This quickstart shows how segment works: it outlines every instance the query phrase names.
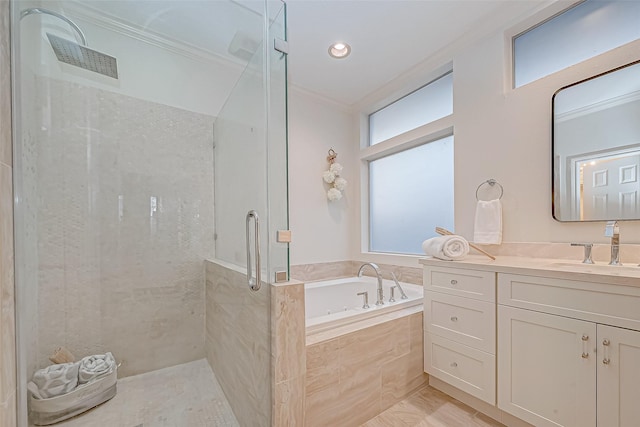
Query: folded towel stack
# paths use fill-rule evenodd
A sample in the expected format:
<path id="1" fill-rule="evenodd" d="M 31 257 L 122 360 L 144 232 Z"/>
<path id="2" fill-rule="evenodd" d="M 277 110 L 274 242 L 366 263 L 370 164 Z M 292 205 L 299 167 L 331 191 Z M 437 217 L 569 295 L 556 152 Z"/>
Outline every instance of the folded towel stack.
<path id="1" fill-rule="evenodd" d="M 464 237 L 457 235 L 446 235 L 425 240 L 422 244 L 423 251 L 428 255 L 444 260 L 459 260 L 464 258 L 469 252 L 469 245 L 467 241 Z"/>
<path id="2" fill-rule="evenodd" d="M 499 199 L 488 201 L 478 201 L 476 209 L 474 228 L 474 243 L 485 244 L 501 244 L 502 240 L 502 207 Z"/>
<path id="3" fill-rule="evenodd" d="M 69 393 L 76 389 L 80 385 L 86 384 L 111 374 L 116 368 L 116 363 L 112 354 L 109 352 L 103 355 L 95 355 L 86 357 L 78 362 L 73 363 L 55 364 L 39 370 L 34 373 L 32 381 L 28 385 L 28 389 L 36 399 L 47 399 Z"/>

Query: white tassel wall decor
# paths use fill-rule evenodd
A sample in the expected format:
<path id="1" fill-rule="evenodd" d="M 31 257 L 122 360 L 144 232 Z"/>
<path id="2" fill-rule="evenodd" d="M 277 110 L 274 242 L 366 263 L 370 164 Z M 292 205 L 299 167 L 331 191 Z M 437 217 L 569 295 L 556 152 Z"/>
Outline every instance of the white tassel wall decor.
<path id="1" fill-rule="evenodd" d="M 336 162 L 337 154 L 333 149 L 330 149 L 328 153 L 327 160 L 329 164 L 329 169 L 323 172 L 323 179 L 330 187 L 327 192 L 327 198 L 331 201 L 341 200 L 343 192 L 347 185 L 347 181 L 343 178 L 340 175 L 343 169 L 342 165 Z"/>

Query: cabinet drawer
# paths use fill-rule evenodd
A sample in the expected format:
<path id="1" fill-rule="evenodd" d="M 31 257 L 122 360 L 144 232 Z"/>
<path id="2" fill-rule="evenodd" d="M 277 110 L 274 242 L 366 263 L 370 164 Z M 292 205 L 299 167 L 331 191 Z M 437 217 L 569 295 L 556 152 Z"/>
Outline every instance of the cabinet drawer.
<path id="1" fill-rule="evenodd" d="M 496 403 L 495 356 L 433 334 L 425 333 L 424 349 L 425 361 L 425 372 L 447 383 L 492 405 Z"/>
<path id="2" fill-rule="evenodd" d="M 480 271 L 455 268 L 437 267 L 425 267 L 423 281 L 426 290 L 451 294 L 491 302 L 495 302 L 495 293 L 496 281 L 494 272 Z"/>
<path id="3" fill-rule="evenodd" d="M 498 273 L 498 303 L 503 305 L 527 309 L 631 329 L 640 330 L 640 287 L 597 283 L 562 279 Z"/>
<path id="4" fill-rule="evenodd" d="M 427 291 L 424 297 L 425 330 L 432 333 L 495 355 L 495 322 L 496 316 L 494 303 L 470 299 L 457 296 Z"/>

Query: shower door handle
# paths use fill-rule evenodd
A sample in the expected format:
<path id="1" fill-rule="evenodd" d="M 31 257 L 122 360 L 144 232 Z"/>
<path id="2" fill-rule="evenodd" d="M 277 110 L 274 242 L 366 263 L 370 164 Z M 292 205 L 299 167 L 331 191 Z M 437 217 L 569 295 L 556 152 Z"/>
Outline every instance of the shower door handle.
<path id="1" fill-rule="evenodd" d="M 246 239 L 247 261 L 247 279 L 249 287 L 252 291 L 258 291 L 261 286 L 261 264 L 259 236 L 260 236 L 259 229 L 259 218 L 258 213 L 254 210 L 250 210 L 246 216 Z M 254 225 L 255 258 L 255 280 L 253 277 L 252 270 L 250 236 L 250 224 L 252 217 L 254 220 Z"/>

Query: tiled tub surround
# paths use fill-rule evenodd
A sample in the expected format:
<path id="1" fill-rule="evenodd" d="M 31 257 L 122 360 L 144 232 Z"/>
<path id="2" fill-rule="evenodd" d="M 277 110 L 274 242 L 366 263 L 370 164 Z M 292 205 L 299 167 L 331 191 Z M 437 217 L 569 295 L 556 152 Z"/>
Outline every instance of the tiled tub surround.
<path id="1" fill-rule="evenodd" d="M 16 374 L 15 337 L 14 272 L 13 226 L 12 153 L 11 98 L 10 51 L 10 3 L 3 0 L 0 4 L 0 427 L 14 427 L 16 423 Z"/>
<path id="2" fill-rule="evenodd" d="M 258 292 L 249 291 L 246 281 L 246 274 L 235 267 L 219 261 L 206 261 L 206 352 L 207 358 L 240 424 L 249 426 L 290 425 L 303 425 L 304 413 L 305 350 L 304 309 L 304 285 L 299 282 L 272 285 L 264 284 Z"/>
<path id="3" fill-rule="evenodd" d="M 423 320 L 422 307 L 412 307 L 330 330 L 307 336 L 307 343 L 305 421 L 307 426 L 317 426 L 338 425 L 342 427 L 357 426 L 372 418 L 401 400 L 426 383 L 428 377 L 423 371 Z"/>
<path id="4" fill-rule="evenodd" d="M 308 332 L 306 338 L 306 378 L 304 406 L 305 410 L 305 426 L 339 425 L 346 427 L 359 425 L 374 417 L 426 384 L 428 377 L 423 370 L 423 321 L 422 306 L 420 305 L 329 328 L 320 328 L 313 332 Z M 340 261 L 334 262 L 291 266 L 291 276 L 304 282 L 350 277 L 355 277 L 362 261 Z M 393 271 L 402 283 L 422 284 L 422 269 L 379 264 L 385 278 L 390 278 L 389 272 Z M 369 293 L 370 305 L 374 306 L 376 295 Z M 363 272 L 368 276 L 373 274 L 370 268 Z"/>
<path id="5" fill-rule="evenodd" d="M 305 282 L 345 277 L 355 277 L 359 268 L 364 262 L 358 261 L 348 260 L 350 261 L 341 261 L 322 263 L 291 265 L 291 278 Z M 384 278 L 390 278 L 390 272 L 393 272 L 397 277 L 399 281 L 414 284 L 422 284 L 422 270 L 417 267 L 408 267 L 378 263 Z M 374 276 L 373 270 L 368 268 L 362 272 L 367 276 Z"/>
<path id="6" fill-rule="evenodd" d="M 57 346 L 65 346 L 78 356 L 111 351 L 121 364 L 120 376 L 132 375 L 204 358 L 204 279 L 202 261 L 212 255 L 213 231 L 213 117 L 76 84 L 36 76 L 33 87 L 38 102 L 25 100 L 25 107 L 37 111 L 23 134 L 23 169 L 26 246 L 33 249 L 23 261 L 22 271 L 36 273 L 27 283 L 27 304 L 37 305 L 33 321 L 37 324 L 36 337 L 22 337 L 33 345 L 26 352 L 37 356 L 29 364 L 27 375 L 49 363 L 48 357 Z"/>
<path id="7" fill-rule="evenodd" d="M 396 285 L 394 281 L 385 279 L 382 283 L 385 304 L 377 305 L 377 280 L 373 277 L 349 277 L 330 280 L 313 282 L 305 284 L 305 300 L 306 332 L 311 334 L 321 330 L 333 329 L 338 326 L 350 324 L 364 319 L 382 315 L 387 312 L 395 311 L 414 306 L 422 306 L 423 290 L 422 286 L 401 282 L 402 289 L 406 292 L 407 299 L 402 299 L 399 290 L 395 290 L 395 301 L 390 301 L 391 287 Z M 363 308 L 363 296 L 358 294 L 364 292 L 368 293 L 368 308 Z"/>

